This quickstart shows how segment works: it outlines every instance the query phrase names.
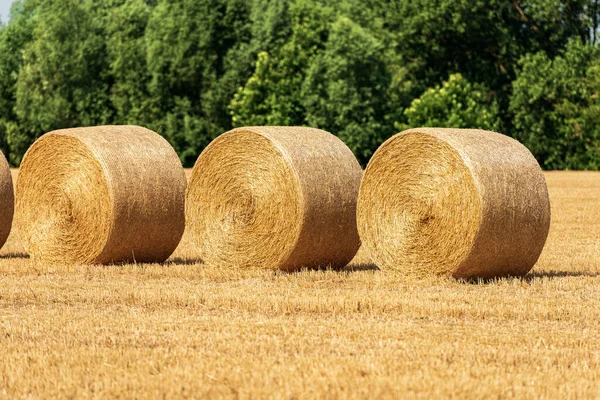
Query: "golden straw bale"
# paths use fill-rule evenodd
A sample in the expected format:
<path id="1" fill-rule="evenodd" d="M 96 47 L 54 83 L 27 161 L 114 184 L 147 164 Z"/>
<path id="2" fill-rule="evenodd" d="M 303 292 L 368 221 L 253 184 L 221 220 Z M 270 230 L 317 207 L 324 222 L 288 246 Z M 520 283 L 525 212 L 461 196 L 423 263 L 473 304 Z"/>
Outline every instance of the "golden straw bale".
<path id="1" fill-rule="evenodd" d="M 4 245 L 9 235 L 11 229 L 14 211 L 14 197 L 11 173 L 8 163 L 2 152 L 0 152 L 0 249 Z"/>
<path id="2" fill-rule="evenodd" d="M 243 127 L 225 133 L 211 143 L 199 157 L 193 169 L 187 193 L 186 212 L 188 226 L 200 256 L 205 262 L 232 268 L 248 268 L 252 267 L 291 270 L 322 267 L 341 268 L 353 258 L 360 245 L 356 225 L 356 204 L 362 171 L 355 157 L 345 144 L 329 133 L 318 129 L 299 127 Z"/>
<path id="3" fill-rule="evenodd" d="M 23 159 L 16 190 L 17 224 L 26 248 L 34 258 L 51 263 L 79 263 L 162 262 L 173 252 L 180 240 L 185 226 L 184 204 L 186 181 L 184 171 L 175 152 L 166 140 L 150 130 L 135 126 L 101 126 L 60 130 L 45 134 L 32 145 Z"/>
<path id="4" fill-rule="evenodd" d="M 421 128 L 408 130 L 392 137 L 379 148 L 370 161 L 361 184 L 357 212 L 358 228 L 363 245 L 373 261 L 383 268 L 399 270 L 411 275 L 450 274 L 457 278 L 513 276 L 524 275 L 534 266 L 545 244 L 550 224 L 550 204 L 544 176 L 534 157 L 524 146 L 512 138 L 496 133 L 480 130 Z"/>

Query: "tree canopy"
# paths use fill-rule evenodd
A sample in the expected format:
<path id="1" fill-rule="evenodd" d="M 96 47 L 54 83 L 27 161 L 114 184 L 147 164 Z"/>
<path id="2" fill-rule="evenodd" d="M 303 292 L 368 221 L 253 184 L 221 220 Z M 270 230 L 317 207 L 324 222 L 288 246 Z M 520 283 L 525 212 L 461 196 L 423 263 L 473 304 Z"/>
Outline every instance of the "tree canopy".
<path id="1" fill-rule="evenodd" d="M 14 166 L 19 164 L 28 146 L 39 136 L 53 129 L 100 124 L 139 124 L 159 132 L 174 146 L 185 166 L 191 166 L 204 147 L 218 135 L 234 127 L 248 125 L 304 125 L 326 129 L 344 140 L 364 165 L 383 141 L 405 127 L 444 126 L 479 128 L 500 131 L 525 143 L 545 169 L 600 169 L 600 130 L 599 126 L 600 54 L 598 47 L 598 0 L 106 0 L 19 0 L 14 2 L 8 23 L 0 26 L 0 147 Z"/>

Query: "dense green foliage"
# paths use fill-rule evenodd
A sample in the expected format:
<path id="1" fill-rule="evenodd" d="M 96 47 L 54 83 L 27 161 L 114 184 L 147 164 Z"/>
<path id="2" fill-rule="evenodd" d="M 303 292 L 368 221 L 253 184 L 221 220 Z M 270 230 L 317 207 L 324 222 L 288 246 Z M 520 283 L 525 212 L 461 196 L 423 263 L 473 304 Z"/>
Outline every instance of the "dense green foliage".
<path id="1" fill-rule="evenodd" d="M 513 116 L 515 137 L 529 147 L 543 163 L 544 167 L 551 169 L 579 168 L 600 169 L 600 100 L 597 95 L 600 91 L 600 49 L 595 46 L 587 46 L 577 41 L 569 43 L 563 54 L 551 59 L 543 52 L 527 55 L 521 62 L 522 67 L 517 79 L 514 81 L 510 107 Z"/>
<path id="2" fill-rule="evenodd" d="M 406 123 L 397 124 L 398 131 L 420 126 L 441 127 L 468 128 L 475 127 L 495 131 L 503 131 L 501 121 L 498 114 L 499 110 L 497 102 L 492 93 L 480 84 L 472 84 L 459 74 L 452 74 L 447 82 L 429 89 L 418 98 L 414 100 L 404 112 Z"/>
<path id="3" fill-rule="evenodd" d="M 316 126 L 330 131 L 346 142 L 364 164 L 381 142 L 403 128 L 422 126 L 446 126 L 481 128 L 505 132 L 526 144 L 545 168 L 600 169 L 600 71 L 600 52 L 597 45 L 598 0 L 126 0 L 20 0 L 14 3 L 8 24 L 0 27 L 0 148 L 17 166 L 29 145 L 43 133 L 58 128 L 103 124 L 139 124 L 157 131 L 172 143 L 186 166 L 192 165 L 197 155 L 215 137 L 232 127 L 259 124 Z"/>

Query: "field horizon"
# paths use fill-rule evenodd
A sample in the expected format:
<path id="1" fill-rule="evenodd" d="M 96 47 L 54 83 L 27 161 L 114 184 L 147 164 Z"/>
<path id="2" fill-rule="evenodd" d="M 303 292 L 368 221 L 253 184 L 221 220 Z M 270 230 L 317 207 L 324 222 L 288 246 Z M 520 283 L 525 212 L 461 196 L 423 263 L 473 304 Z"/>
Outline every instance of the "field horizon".
<path id="1" fill-rule="evenodd" d="M 538 263 L 526 277 L 464 282 L 442 277 L 414 280 L 394 271 L 378 270 L 362 252 L 342 271 L 305 271 L 290 273 L 263 270 L 225 269 L 206 265 L 196 258 L 187 233 L 175 252 L 165 264 L 130 264 L 114 266 L 37 264 L 27 256 L 15 230 L 0 253 L 0 398 L 99 398 L 104 397 L 127 398 L 432 398 L 596 398 L 600 392 L 600 264 L 600 172 L 545 172 L 551 201 L 552 219 L 549 237 Z"/>

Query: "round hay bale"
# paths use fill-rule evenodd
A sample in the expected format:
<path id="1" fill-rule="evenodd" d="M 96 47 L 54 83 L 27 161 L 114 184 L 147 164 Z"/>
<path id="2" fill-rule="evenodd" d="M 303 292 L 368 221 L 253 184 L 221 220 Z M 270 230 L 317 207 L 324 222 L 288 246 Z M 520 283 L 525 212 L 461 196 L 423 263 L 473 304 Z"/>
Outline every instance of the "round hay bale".
<path id="1" fill-rule="evenodd" d="M 34 258 L 51 263 L 94 263 L 105 264 L 127 262 L 162 262 L 173 252 L 180 240 L 185 226 L 184 204 L 186 180 L 183 168 L 174 150 L 164 138 L 145 128 L 134 126 L 101 126 L 60 130 L 45 134 L 29 148 L 22 161 L 16 192 L 17 224 L 26 248 Z"/>
<path id="2" fill-rule="evenodd" d="M 357 212 L 358 228 L 363 245 L 375 263 L 381 267 L 401 271 L 410 275 L 449 274 L 457 278 L 515 276 L 525 275 L 537 261 L 547 238 L 550 221 L 550 204 L 544 176 L 534 157 L 524 146 L 512 138 L 496 133 L 479 130 L 422 128 L 408 130 L 392 137 L 379 148 L 370 161 L 361 184 Z"/>
<path id="3" fill-rule="evenodd" d="M 298 127 L 245 127 L 232 130 L 215 139 L 202 153 L 194 166 L 188 187 L 186 207 L 187 224 L 201 258 L 207 263 L 230 268 L 268 268 L 288 270 L 325 267 L 342 268 L 353 258 L 360 244 L 356 227 L 356 204 L 362 171 L 354 155 L 344 143 L 329 133 L 318 129 Z"/>
<path id="4" fill-rule="evenodd" d="M 5 244 L 11 229 L 14 211 L 14 199 L 13 186 L 10 168 L 8 163 L 2 152 L 0 150 L 0 249 Z"/>

